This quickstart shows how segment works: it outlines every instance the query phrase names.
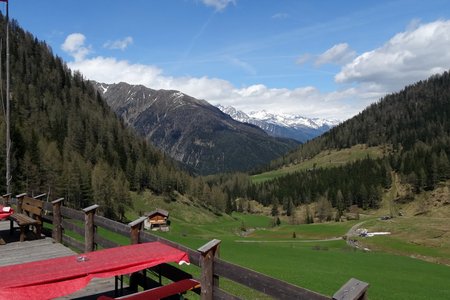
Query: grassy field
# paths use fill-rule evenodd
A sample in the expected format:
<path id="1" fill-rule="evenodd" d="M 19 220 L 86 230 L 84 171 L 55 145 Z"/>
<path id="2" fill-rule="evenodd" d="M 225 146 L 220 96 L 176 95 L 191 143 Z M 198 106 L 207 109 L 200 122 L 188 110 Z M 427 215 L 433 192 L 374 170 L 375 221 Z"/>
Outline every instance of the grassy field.
<path id="1" fill-rule="evenodd" d="M 214 237 L 221 240 L 221 257 L 226 260 L 330 296 L 335 292 L 349 279 L 353 277 L 370 283 L 369 299 L 450 299 L 450 287 L 447 282 L 450 277 L 450 269 L 447 265 L 432 263 L 412 257 L 408 254 L 419 252 L 443 257 L 448 255 L 448 249 L 441 252 L 425 246 L 421 248 L 407 248 L 397 254 L 385 247 L 399 250 L 403 247 L 399 240 L 391 237 L 375 237 L 370 240 L 374 245 L 385 245 L 373 251 L 362 251 L 351 248 L 342 240 L 322 241 L 345 235 L 349 228 L 360 221 L 337 223 L 302 225 L 284 225 L 274 228 L 268 226 L 270 217 L 239 214 L 234 214 L 233 219 L 219 220 L 218 222 L 198 224 L 186 223 L 179 220 L 173 220 L 170 232 L 157 234 L 196 249 Z M 255 295 L 225 282 L 225 288 L 230 288 L 235 294 L 246 299 L 254 299 Z M 369 218 L 367 223 L 377 226 L 377 221 L 373 218 Z M 240 230 L 244 227 L 248 230 L 244 233 Z M 297 238 L 291 237 L 294 231 Z"/>
<path id="2" fill-rule="evenodd" d="M 327 168 L 339 166 L 361 159 L 368 157 L 375 158 L 382 157 L 385 148 L 381 147 L 368 147 L 364 145 L 356 145 L 349 149 L 335 150 L 327 150 L 320 153 L 311 159 L 296 164 L 292 164 L 276 170 L 259 174 L 252 176 L 252 180 L 254 183 L 258 183 L 262 182 L 291 173 L 316 168 Z"/>
<path id="3" fill-rule="evenodd" d="M 140 212 L 150 211 L 156 208 L 162 208 L 170 211 L 171 227 L 169 232 L 155 232 L 156 234 L 195 249 L 214 238 L 221 240 L 221 257 L 226 260 L 292 283 L 330 296 L 335 292 L 348 280 L 353 277 L 370 283 L 369 299 L 450 299 L 450 286 L 447 281 L 450 276 L 450 226 L 447 221 L 450 214 L 450 206 L 445 204 L 448 198 L 450 181 L 426 197 L 439 199 L 440 207 L 428 202 L 430 214 L 415 216 L 420 204 L 412 203 L 396 208 L 406 213 L 403 217 L 382 221 L 377 217 L 390 211 L 387 203 L 379 211 L 373 211 L 366 215 L 361 214 L 361 219 L 348 222 L 301 225 L 288 225 L 283 217 L 281 226 L 272 227 L 273 220 L 270 216 L 233 213 L 232 217 L 227 215 L 218 216 L 180 196 L 174 201 L 169 201 L 163 197 L 156 197 L 149 193 L 133 196 L 134 208 L 126 214 L 130 220 L 136 219 Z M 369 238 L 358 238 L 361 245 L 371 250 L 364 251 L 351 248 L 340 237 L 344 236 L 351 227 L 362 222 L 360 226 L 373 231 L 391 231 L 392 235 Z M 230 292 L 245 299 L 266 299 L 262 295 L 221 278 L 221 287 Z M 197 276 L 199 269 L 190 265 L 187 270 Z M 401 192 L 398 185 L 393 194 Z"/>

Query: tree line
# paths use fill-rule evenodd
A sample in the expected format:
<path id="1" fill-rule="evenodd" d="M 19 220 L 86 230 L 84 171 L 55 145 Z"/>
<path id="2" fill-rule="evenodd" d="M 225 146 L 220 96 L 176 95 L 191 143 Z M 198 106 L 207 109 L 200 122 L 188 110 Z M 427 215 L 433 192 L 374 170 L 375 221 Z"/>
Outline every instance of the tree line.
<path id="1" fill-rule="evenodd" d="M 183 194 L 189 194 L 213 207 L 225 208 L 224 194 L 220 188 L 207 186 L 201 178 L 195 178 L 178 168 L 176 164 L 130 129 L 116 116 L 89 81 L 85 80 L 80 73 L 71 71 L 60 57 L 54 55 L 48 45 L 22 29 L 14 19 L 10 24 L 11 114 L 12 163 L 12 190 L 19 193 L 25 191 L 31 194 L 48 193 L 52 199 L 64 196 L 66 205 L 78 208 L 87 206 L 93 203 L 99 204 L 104 215 L 116 219 L 123 219 L 126 206 L 132 206 L 129 191 L 142 191 L 148 188 L 158 194 L 171 193 L 176 190 Z M 0 172 L 5 175 L 5 125 L 4 114 L 0 114 Z M 5 28 L 5 18 L 0 15 L 0 28 Z M 1 177 L 0 186 L 6 191 L 5 178 Z M 5 31 L 0 31 L 0 38 L 5 42 Z M 2 80 L 0 84 L 3 92 L 6 82 Z M 6 57 L 5 47 L 2 47 L 2 57 Z M 5 75 L 5 64 L 1 70 Z"/>
<path id="2" fill-rule="evenodd" d="M 116 219 L 124 219 L 125 208 L 132 205 L 129 195 L 130 190 L 139 192 L 148 189 L 158 194 L 171 195 L 176 191 L 204 204 L 218 213 L 238 210 L 236 198 L 254 199 L 265 205 L 281 205 L 285 210 L 303 204 L 326 199 L 340 212 L 351 204 L 366 208 L 378 207 L 384 189 L 390 187 L 392 171 L 398 173 L 403 181 L 412 185 L 416 193 L 434 188 L 438 182 L 450 178 L 450 76 L 448 72 L 408 87 L 398 93 L 387 96 L 358 115 L 287 155 L 271 163 L 268 169 L 277 168 L 285 164 L 294 164 L 310 158 L 326 149 L 341 149 L 358 144 L 377 145 L 389 145 L 393 150 L 380 159 L 365 159 L 338 168 L 315 169 L 289 175 L 261 184 L 253 184 L 248 174 L 223 174 L 205 177 L 194 177 L 180 169 L 175 163 L 138 136 L 117 117 L 95 89 L 80 73 L 71 71 L 61 58 L 54 55 L 48 46 L 20 28 L 17 22 L 12 21 L 10 27 L 11 59 L 13 170 L 13 191 L 34 194 L 46 192 L 56 197 L 65 197 L 66 205 L 78 208 L 95 203 L 100 204 L 105 216 Z M 0 172 L 5 174 L 5 129 L 4 116 L 0 114 Z M 0 27 L 4 29 L 5 19 L 0 15 Z M 5 181 L 3 176 L 0 183 L 5 191 Z M 0 37 L 4 42 L 6 34 L 2 30 Z M 3 91 L 5 84 L 3 79 L 0 83 Z M 5 58 L 5 47 L 0 54 Z"/>
<path id="3" fill-rule="evenodd" d="M 260 172 L 276 169 L 289 164 L 298 164 L 313 157 L 322 151 L 347 148 L 359 144 L 365 144 L 369 146 L 384 146 L 389 150 L 382 159 L 365 159 L 336 168 L 316 169 L 290 174 L 259 184 L 253 184 L 248 180 L 243 180 L 243 186 L 233 188 L 232 197 L 237 196 L 235 191 L 240 190 L 239 196 L 257 200 L 265 205 L 273 205 L 282 204 L 286 211 L 291 204 L 296 205 L 327 199 L 339 212 L 352 205 L 357 205 L 362 208 L 377 208 L 384 191 L 389 188 L 392 182 L 392 172 L 398 174 L 402 182 L 411 185 L 415 194 L 427 190 L 433 190 L 439 182 L 450 179 L 450 74 L 445 72 L 407 87 L 401 91 L 387 96 L 369 107 L 355 117 L 332 129 L 323 135 L 301 146 L 296 150 L 274 161 Z"/>

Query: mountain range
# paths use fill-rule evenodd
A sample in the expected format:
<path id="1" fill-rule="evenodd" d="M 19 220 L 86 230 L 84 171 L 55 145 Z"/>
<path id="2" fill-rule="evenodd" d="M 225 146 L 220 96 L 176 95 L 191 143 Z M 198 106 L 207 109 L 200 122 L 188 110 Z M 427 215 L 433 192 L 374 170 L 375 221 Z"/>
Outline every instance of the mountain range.
<path id="1" fill-rule="evenodd" d="M 272 136 L 286 138 L 294 139 L 302 143 L 321 135 L 340 123 L 338 120 L 330 120 L 318 118 L 307 118 L 299 115 L 283 114 L 276 114 L 270 113 L 264 110 L 258 111 L 253 111 L 248 114 L 231 106 L 226 106 L 218 105 L 217 107 L 223 112 L 229 115 L 234 119 L 241 122 L 256 125 Z"/>
<path id="2" fill-rule="evenodd" d="M 141 85 L 131 85 L 126 83 L 108 84 L 93 82 L 97 89 L 116 113 L 130 126 L 169 156 L 186 166 L 195 173 L 204 175 L 224 172 L 241 171 L 247 171 L 263 165 L 295 148 L 298 144 L 297 141 L 269 136 L 266 132 L 254 125 L 238 122 L 206 101 L 197 99 L 178 91 L 168 90 L 154 90 Z"/>

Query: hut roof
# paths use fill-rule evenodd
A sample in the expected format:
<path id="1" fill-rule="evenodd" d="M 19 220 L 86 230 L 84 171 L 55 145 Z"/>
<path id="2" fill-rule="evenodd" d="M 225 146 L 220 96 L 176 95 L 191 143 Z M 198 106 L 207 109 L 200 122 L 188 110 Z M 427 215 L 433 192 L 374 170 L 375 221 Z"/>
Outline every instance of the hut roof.
<path id="1" fill-rule="evenodd" d="M 169 217 L 169 212 L 165 210 L 161 209 L 157 208 L 159 209 L 155 209 L 155 210 L 148 213 L 147 212 L 147 217 L 149 217 L 157 214 L 161 215 L 165 217 Z"/>

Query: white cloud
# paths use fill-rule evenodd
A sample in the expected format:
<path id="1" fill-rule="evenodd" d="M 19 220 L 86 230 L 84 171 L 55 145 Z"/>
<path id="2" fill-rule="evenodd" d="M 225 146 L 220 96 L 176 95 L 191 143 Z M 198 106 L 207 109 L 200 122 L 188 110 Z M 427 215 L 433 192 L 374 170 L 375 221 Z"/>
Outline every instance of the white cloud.
<path id="1" fill-rule="evenodd" d="M 213 7 L 217 10 L 215 11 L 220 11 L 224 10 L 227 6 L 231 4 L 235 5 L 236 4 L 236 0 L 201 0 L 201 2 L 207 6 Z"/>
<path id="2" fill-rule="evenodd" d="M 285 13 L 277 13 L 273 15 L 272 16 L 271 18 L 273 19 L 277 19 L 282 20 L 280 19 L 285 19 L 289 18 L 289 14 Z"/>
<path id="3" fill-rule="evenodd" d="M 67 63 L 71 69 L 81 71 L 86 78 L 101 82 L 110 83 L 126 82 L 132 84 L 140 84 L 155 89 L 168 89 L 179 90 L 187 94 L 200 99 L 204 99 L 213 104 L 232 105 L 241 110 L 248 111 L 259 109 L 265 109 L 269 111 L 282 113 L 283 112 L 296 113 L 311 117 L 323 117 L 344 119 L 359 111 L 339 103 L 346 93 L 338 92 L 331 94 L 323 94 L 314 87 L 305 87 L 293 89 L 282 89 L 270 88 L 261 84 L 238 88 L 228 81 L 216 78 L 202 77 L 174 77 L 165 75 L 161 69 L 151 65 L 133 64 L 127 61 L 101 56 Z"/>
<path id="4" fill-rule="evenodd" d="M 164 74 L 162 69 L 155 66 L 132 63 L 125 60 L 119 60 L 115 58 L 98 56 L 90 58 L 85 57 L 91 51 L 78 55 L 73 55 L 75 60 L 67 64 L 72 70 L 79 70 L 86 78 L 106 83 L 126 82 L 132 84 L 141 84 L 153 89 L 168 89 L 179 90 L 187 94 L 200 99 L 204 99 L 213 104 L 230 105 L 245 111 L 264 109 L 268 111 L 282 113 L 295 113 L 310 117 L 320 117 L 345 119 L 358 112 L 362 106 L 352 106 L 344 102 L 362 95 L 363 91 L 352 89 L 330 93 L 322 93 L 314 87 L 309 86 L 294 89 L 278 88 L 269 88 L 263 84 L 259 84 L 237 88 L 231 82 L 217 78 L 203 77 L 175 77 Z M 81 49 L 87 49 L 84 44 L 85 38 L 82 34 L 68 36 L 62 48 L 70 54 L 78 54 Z M 250 72 L 255 71 L 250 65 L 236 58 L 228 58 L 231 63 Z M 375 99 L 368 96 L 368 102 Z"/>
<path id="5" fill-rule="evenodd" d="M 433 74 L 442 72 L 450 68 L 450 25 L 450 21 L 441 21 L 443 20 L 417 26 L 416 21 L 404 32 L 397 34 L 393 37 L 381 47 L 371 51 L 365 52 L 343 67 L 339 73 L 335 76 L 335 81 L 339 83 L 363 83 L 376 84 L 384 87 L 386 92 L 391 92 L 401 88 L 406 85 L 428 77 Z"/>
<path id="6" fill-rule="evenodd" d="M 105 48 L 115 50 L 125 50 L 129 45 L 133 43 L 133 38 L 129 36 L 121 40 L 109 41 L 108 41 L 102 46 Z"/>
<path id="7" fill-rule="evenodd" d="M 219 78 L 201 77 L 176 77 L 165 74 L 163 70 L 153 65 L 138 64 L 110 57 L 87 57 L 91 52 L 90 47 L 85 46 L 85 37 L 81 34 L 71 34 L 61 47 L 74 57 L 74 61 L 68 63 L 69 67 L 81 71 L 86 78 L 107 83 L 127 82 L 131 84 L 141 84 L 154 89 L 168 89 L 179 90 L 196 98 L 204 99 L 213 104 L 231 105 L 244 111 L 265 109 L 272 112 L 283 113 L 294 113 L 310 117 L 336 118 L 343 120 L 354 115 L 389 92 L 397 90 L 418 80 L 425 79 L 432 74 L 448 70 L 450 65 L 450 21 L 439 21 L 412 27 L 404 32 L 397 34 L 380 48 L 361 54 L 343 67 L 335 77 L 337 83 L 352 83 L 350 88 L 344 84 L 338 91 L 324 92 L 312 86 L 293 88 L 271 88 L 263 84 L 237 87 L 230 82 Z M 304 63 L 310 59 L 323 63 L 340 62 L 353 52 L 346 43 L 334 46 L 319 56 L 303 55 L 296 63 Z M 229 58 L 229 62 L 250 72 L 254 71 L 251 65 L 236 58 Z"/>
<path id="8" fill-rule="evenodd" d="M 315 62 L 315 64 L 319 66 L 325 64 L 333 64 L 342 65 L 347 63 L 356 57 L 356 52 L 351 49 L 347 43 L 341 43 L 336 45 L 335 45 L 323 53 L 318 56 Z"/>
<path id="9" fill-rule="evenodd" d="M 63 51 L 67 52 L 70 55 L 77 61 L 80 61 L 84 59 L 87 55 L 91 53 L 91 47 L 87 47 L 84 45 L 86 37 L 83 34 L 79 33 L 74 33 L 67 36 L 67 37 L 61 47 Z"/>
<path id="10" fill-rule="evenodd" d="M 301 55 L 296 59 L 296 64 L 300 64 L 300 65 L 304 64 L 310 60 L 312 56 L 310 54 L 306 53 Z"/>

